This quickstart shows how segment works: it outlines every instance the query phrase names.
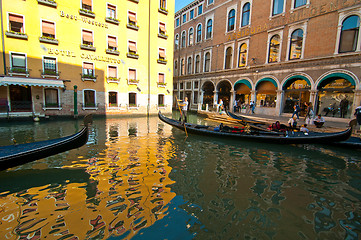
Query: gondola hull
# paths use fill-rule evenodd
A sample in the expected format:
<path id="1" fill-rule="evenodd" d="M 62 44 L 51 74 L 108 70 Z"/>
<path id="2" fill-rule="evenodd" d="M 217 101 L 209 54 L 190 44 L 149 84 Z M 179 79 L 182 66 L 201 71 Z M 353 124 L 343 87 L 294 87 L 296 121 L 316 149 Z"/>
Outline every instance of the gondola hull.
<path id="1" fill-rule="evenodd" d="M 241 132 L 229 132 L 217 131 L 217 128 L 198 125 L 192 124 L 183 124 L 179 121 L 172 119 L 166 117 L 159 112 L 158 116 L 161 120 L 170 125 L 184 131 L 186 129 L 187 132 L 191 134 L 196 134 L 200 135 L 218 137 L 235 139 L 244 140 L 248 140 L 264 142 L 272 143 L 285 144 L 297 144 L 320 143 L 326 143 L 342 141 L 347 140 L 351 135 L 352 131 L 351 127 L 346 130 L 341 132 L 331 133 L 325 133 L 311 132 L 307 134 L 300 132 L 286 132 L 284 133 L 260 131 L 251 133 Z"/>

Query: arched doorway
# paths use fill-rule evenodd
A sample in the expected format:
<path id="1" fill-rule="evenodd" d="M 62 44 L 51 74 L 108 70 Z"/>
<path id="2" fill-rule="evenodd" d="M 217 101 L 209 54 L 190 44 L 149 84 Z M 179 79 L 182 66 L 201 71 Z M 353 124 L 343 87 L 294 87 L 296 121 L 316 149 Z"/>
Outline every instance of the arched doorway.
<path id="1" fill-rule="evenodd" d="M 271 108 L 275 108 L 276 107 L 277 95 L 276 91 L 277 89 L 276 82 L 272 79 L 269 80 L 265 79 L 267 80 L 262 80 L 257 84 L 256 89 L 257 94 L 256 99 L 256 106 L 263 107 Z"/>
<path id="2" fill-rule="evenodd" d="M 294 77 L 294 78 L 287 80 L 284 85 L 282 89 L 284 92 L 283 113 L 292 113 L 294 110 L 294 106 L 296 103 L 300 106 L 302 110 L 301 114 L 304 114 L 305 108 L 305 103 L 308 103 L 310 98 L 310 93 L 309 91 L 311 87 L 310 82 L 306 79 L 299 77 Z"/>
<path id="3" fill-rule="evenodd" d="M 352 114 L 351 110 L 354 97 L 355 82 L 351 77 L 345 74 L 334 74 L 329 76 L 328 76 L 321 80 L 317 87 L 318 93 L 316 101 L 317 106 L 316 111 L 319 114 L 330 117 L 335 117 L 350 118 L 351 114 Z"/>
<path id="4" fill-rule="evenodd" d="M 214 92 L 215 88 L 212 82 L 208 81 L 204 83 L 202 87 L 203 95 L 203 103 L 204 105 L 208 104 L 209 106 L 213 106 L 213 102 Z"/>
<path id="5" fill-rule="evenodd" d="M 230 104 L 230 93 L 232 89 L 232 88 L 231 84 L 227 81 L 222 81 L 218 84 L 217 88 L 218 96 L 218 102 L 221 98 L 225 107 L 229 108 Z"/>

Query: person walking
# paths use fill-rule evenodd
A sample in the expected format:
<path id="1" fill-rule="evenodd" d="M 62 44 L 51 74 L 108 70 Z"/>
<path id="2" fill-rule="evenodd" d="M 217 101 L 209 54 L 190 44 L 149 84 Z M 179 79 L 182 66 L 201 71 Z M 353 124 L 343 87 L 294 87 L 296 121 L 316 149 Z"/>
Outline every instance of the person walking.
<path id="1" fill-rule="evenodd" d="M 298 104 L 299 103 L 295 103 L 294 107 L 294 111 L 291 117 L 292 119 L 295 114 L 298 120 L 299 118 L 299 113 L 301 110 L 301 109 Z"/>
<path id="2" fill-rule="evenodd" d="M 252 110 L 252 114 L 256 113 L 254 111 L 255 109 L 255 105 L 254 101 L 251 101 L 250 104 L 249 108 L 250 106 L 250 110 Z"/>
<path id="3" fill-rule="evenodd" d="M 189 104 L 188 102 L 188 98 L 186 97 L 185 97 L 183 102 L 180 105 L 182 112 L 181 110 L 181 115 L 179 121 L 183 120 L 182 119 L 182 115 L 183 117 L 183 119 L 186 124 L 187 120 L 187 116 L 188 104 Z"/>

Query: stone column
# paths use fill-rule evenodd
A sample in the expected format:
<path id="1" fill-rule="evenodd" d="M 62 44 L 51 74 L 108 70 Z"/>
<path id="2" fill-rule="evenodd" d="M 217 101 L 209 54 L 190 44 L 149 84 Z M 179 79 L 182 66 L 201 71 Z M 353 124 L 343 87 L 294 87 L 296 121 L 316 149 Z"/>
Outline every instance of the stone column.
<path id="1" fill-rule="evenodd" d="M 214 94 L 213 101 L 216 106 L 218 103 L 218 92 L 216 91 L 214 91 Z"/>
<path id="2" fill-rule="evenodd" d="M 282 113 L 283 105 L 284 91 L 282 90 L 276 90 L 277 95 L 276 108 L 275 112 L 279 117 Z"/>
<path id="3" fill-rule="evenodd" d="M 316 115 L 316 108 L 317 104 L 316 99 L 317 101 L 317 96 L 318 90 L 309 90 L 310 94 L 309 102 L 311 102 L 313 106 L 313 110 Z"/>
<path id="4" fill-rule="evenodd" d="M 251 90 L 250 94 L 251 92 L 251 96 L 250 101 L 254 101 L 255 104 L 256 102 L 256 91 L 255 90 Z"/>
<path id="5" fill-rule="evenodd" d="M 232 90 L 230 92 L 230 96 L 229 111 L 232 112 L 233 112 L 233 108 L 235 99 L 235 92 L 236 91 Z"/>
<path id="6" fill-rule="evenodd" d="M 354 90 L 354 99 L 352 107 L 351 117 L 353 117 L 354 111 L 355 113 L 355 108 L 359 106 L 361 106 L 361 90 Z"/>

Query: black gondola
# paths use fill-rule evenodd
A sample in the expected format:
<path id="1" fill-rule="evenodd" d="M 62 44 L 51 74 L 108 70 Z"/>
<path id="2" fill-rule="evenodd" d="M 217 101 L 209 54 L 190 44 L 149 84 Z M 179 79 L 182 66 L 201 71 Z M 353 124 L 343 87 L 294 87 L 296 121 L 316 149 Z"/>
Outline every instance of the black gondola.
<path id="1" fill-rule="evenodd" d="M 30 143 L 20 144 L 16 144 L 8 146 L 4 146 L 0 147 L 0 171 L 3 170 L 20 165 L 56 154 L 76 148 L 80 147 L 87 143 L 88 139 L 88 125 L 92 120 L 92 115 L 87 115 L 84 119 L 84 127 L 80 131 L 73 135 L 61 138 L 49 140 Z"/>
<path id="2" fill-rule="evenodd" d="M 348 139 L 351 135 L 352 131 L 352 127 L 340 132 L 330 133 L 312 132 L 308 133 L 288 131 L 284 132 L 280 132 L 260 131 L 254 130 L 247 128 L 238 128 L 225 126 L 222 124 L 218 127 L 192 124 L 188 123 L 184 124 L 182 122 L 172 119 L 166 117 L 159 112 L 158 115 L 160 119 L 166 123 L 179 129 L 184 131 L 186 127 L 187 133 L 209 136 L 227 138 L 237 139 L 242 140 L 250 140 L 273 143 L 290 144 L 325 143 L 343 141 Z"/>

